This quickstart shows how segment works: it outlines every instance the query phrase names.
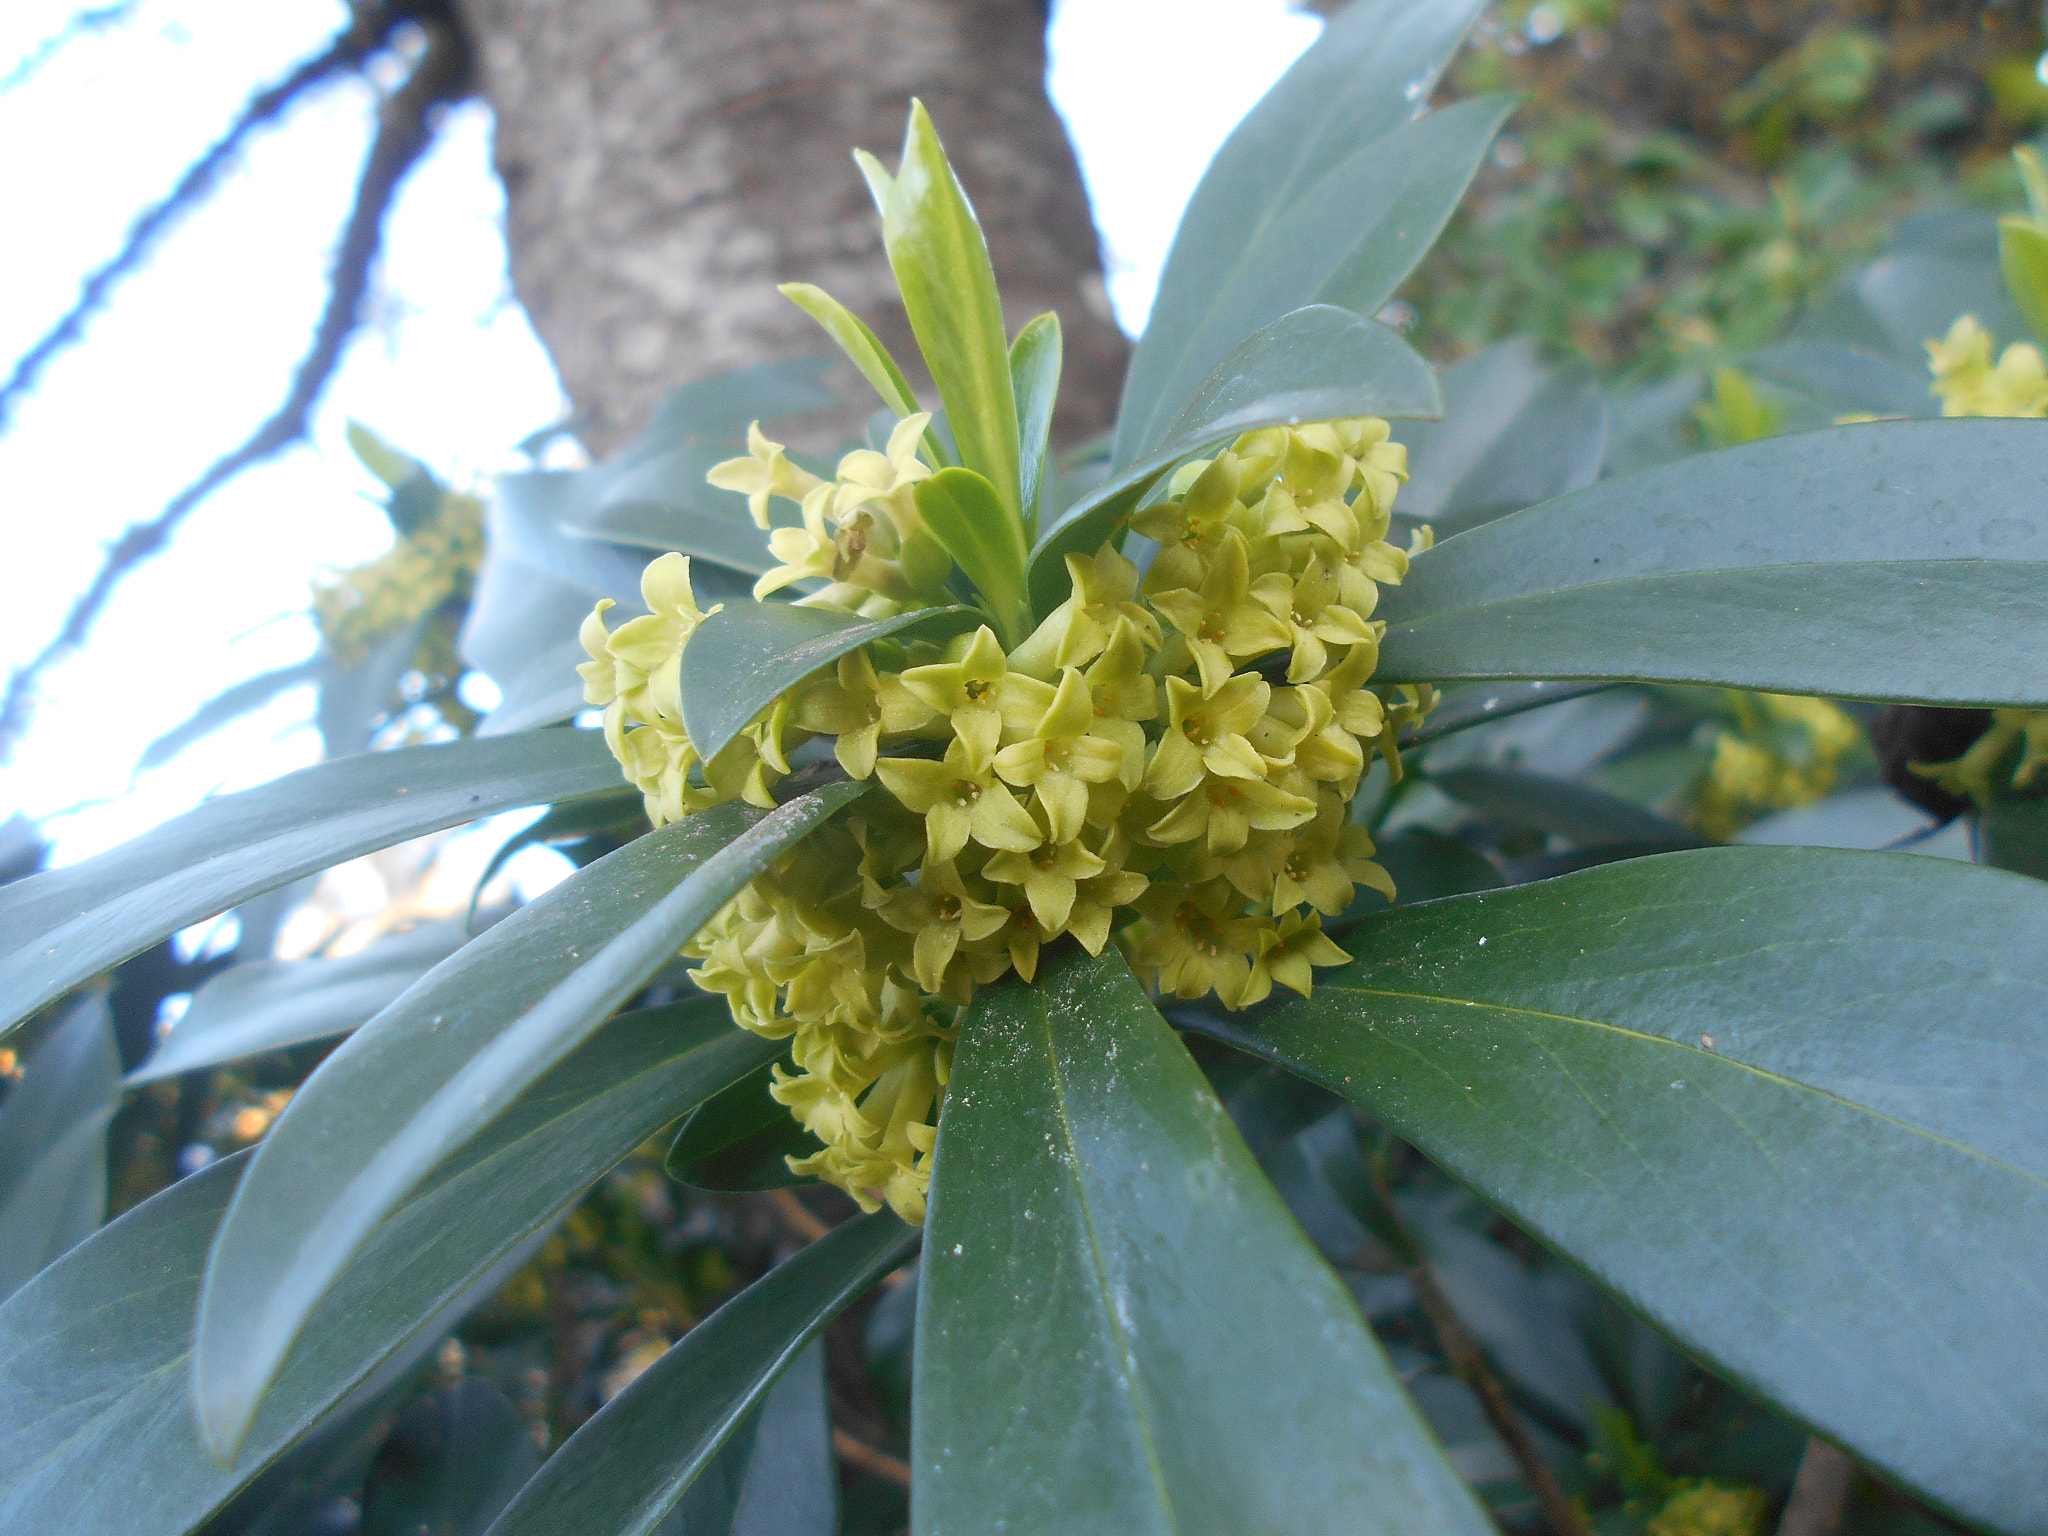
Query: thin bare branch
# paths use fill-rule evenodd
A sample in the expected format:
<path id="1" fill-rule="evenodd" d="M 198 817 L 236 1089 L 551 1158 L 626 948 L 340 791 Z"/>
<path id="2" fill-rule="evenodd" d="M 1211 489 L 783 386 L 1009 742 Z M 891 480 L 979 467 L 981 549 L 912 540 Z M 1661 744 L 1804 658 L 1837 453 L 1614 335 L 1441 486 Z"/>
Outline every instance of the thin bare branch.
<path id="1" fill-rule="evenodd" d="M 907 1489 L 912 1485 L 912 1471 L 908 1464 L 899 1458 L 872 1446 L 835 1427 L 832 1433 L 832 1445 L 839 1458 Z"/>
<path id="2" fill-rule="evenodd" d="M 30 726 L 41 675 L 82 645 L 117 584 L 138 565 L 163 549 L 181 522 L 210 495 L 241 473 L 304 437 L 311 412 L 355 328 L 381 238 L 382 222 L 400 182 L 433 141 L 435 109 L 467 95 L 471 76 L 468 42 L 451 16 L 422 20 L 428 43 L 407 81 L 385 104 L 330 274 L 328 298 L 311 347 L 301 362 L 282 406 L 241 445 L 218 460 L 151 519 L 131 524 L 109 548 L 97 576 L 73 604 L 58 634 L 32 659 L 12 672 L 0 710 L 0 764 L 10 760 Z"/>
<path id="3" fill-rule="evenodd" d="M 140 0 L 120 0 L 120 3 L 88 8 L 74 14 L 59 29 L 36 44 L 0 79 L 0 95 L 21 87 L 70 43 L 82 37 L 102 33 L 124 24 L 139 8 Z"/>
<path id="4" fill-rule="evenodd" d="M 51 361 L 82 339 L 88 322 L 106 303 L 119 284 L 138 269 L 160 239 L 211 195 L 251 134 L 273 122 L 316 85 L 357 68 L 383 41 L 383 29 L 368 23 L 368 11 L 359 11 L 349 26 L 319 54 L 301 63 L 283 80 L 253 96 L 226 133 L 188 167 L 170 193 L 136 218 L 121 249 L 107 262 L 87 276 L 71 309 L 18 359 L 0 389 L 0 433 L 9 429 L 20 402 L 31 394 Z"/>

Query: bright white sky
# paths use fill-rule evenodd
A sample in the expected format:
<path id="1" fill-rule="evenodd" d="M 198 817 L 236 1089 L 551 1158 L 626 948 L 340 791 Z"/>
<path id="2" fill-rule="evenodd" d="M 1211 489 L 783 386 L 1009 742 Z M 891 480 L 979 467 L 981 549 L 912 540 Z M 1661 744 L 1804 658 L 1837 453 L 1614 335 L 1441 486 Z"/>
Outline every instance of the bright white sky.
<path id="1" fill-rule="evenodd" d="M 489 113 L 468 106 L 408 183 L 389 222 L 370 326 L 349 352 L 316 417 L 313 444 L 245 475 L 189 519 L 172 548 L 120 588 L 84 653 L 52 674 L 33 735 L 0 778 L 0 819 L 15 808 L 44 819 L 61 863 L 107 848 L 218 791 L 257 783 L 318 758 L 306 688 L 136 779 L 132 768 L 144 746 L 228 684 L 312 653 L 306 583 L 317 568 L 359 563 L 389 543 L 389 529 L 341 435 L 354 416 L 458 480 L 510 463 L 510 444 L 563 413 L 557 379 L 507 285 L 499 188 L 489 168 Z M 96 567 L 103 543 L 160 505 L 275 408 L 320 308 L 326 258 L 342 223 L 370 128 L 372 92 L 359 82 L 328 91 L 253 146 L 242 167 L 93 325 L 87 343 L 55 364 L 0 443 L 0 500 L 9 557 L 0 571 L 0 669 L 37 650 Z M 12 363 L 70 304 L 81 276 L 116 249 L 133 214 L 168 188 L 251 93 L 318 48 L 342 23 L 338 0 L 146 0 L 128 27 L 74 42 L 0 105 L 0 204 L 11 212 L 0 320 L 0 368 Z M 1126 329 L 1140 329 L 1179 212 L 1221 138 L 1321 28 L 1279 0 L 1061 0 L 1051 29 L 1053 93 L 1075 136 L 1105 239 L 1111 294 Z M 15 0 L 0 9 L 0 76 L 73 13 L 64 0 Z M 1131 94 L 1131 59 L 1145 52 L 1147 88 Z M 1158 111 L 1159 81 L 1171 81 L 1174 112 Z"/>

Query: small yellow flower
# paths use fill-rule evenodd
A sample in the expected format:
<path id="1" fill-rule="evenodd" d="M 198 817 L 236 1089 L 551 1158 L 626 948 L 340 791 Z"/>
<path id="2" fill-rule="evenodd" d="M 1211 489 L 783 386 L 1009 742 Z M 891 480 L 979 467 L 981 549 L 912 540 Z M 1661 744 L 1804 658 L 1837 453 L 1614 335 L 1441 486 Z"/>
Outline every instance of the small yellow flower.
<path id="1" fill-rule="evenodd" d="M 1275 831 L 1296 827 L 1313 819 L 1317 809 L 1314 800 L 1287 791 L 1262 779 L 1208 777 L 1162 818 L 1146 829 L 1147 837 L 1167 846 L 1201 839 L 1210 853 L 1223 856 L 1243 848 L 1252 829 Z"/>
<path id="2" fill-rule="evenodd" d="M 1173 800 L 1192 791 L 1206 775 L 1263 781 L 1269 764 L 1248 738 L 1264 717 L 1272 687 L 1254 674 L 1233 676 L 1210 696 L 1179 678 L 1168 678 L 1169 724 L 1146 771 L 1144 787 L 1156 800 Z"/>
<path id="3" fill-rule="evenodd" d="M 1264 606 L 1250 600 L 1249 554 L 1243 537 L 1236 529 L 1228 529 L 1198 593 L 1186 588 L 1155 593 L 1152 604 L 1181 632 L 1198 665 L 1204 694 L 1214 694 L 1228 682 L 1237 662 L 1285 648 L 1293 637 L 1288 627 Z"/>
<path id="4" fill-rule="evenodd" d="M 1121 623 L 1132 626 L 1146 646 L 1156 649 L 1162 640 L 1158 619 L 1134 600 L 1139 580 L 1136 566 L 1111 546 L 1105 544 L 1092 559 L 1074 553 L 1064 557 L 1073 594 L 1042 623 L 1010 659 L 1013 667 L 1047 679 L 1059 668 L 1084 666 L 1104 651 Z"/>
<path id="5" fill-rule="evenodd" d="M 990 937 L 1002 928 L 1011 916 L 1006 908 L 975 899 L 951 859 L 926 862 L 915 885 L 897 885 L 880 906 L 880 916 L 892 926 L 914 936 L 913 976 L 927 993 L 941 991 L 945 974 L 962 942 L 974 942 Z M 1027 857 L 1017 853 L 997 857 Z"/>
<path id="6" fill-rule="evenodd" d="M 990 881 L 1021 887 L 1034 917 L 1044 931 L 1057 934 L 1067 926 L 1076 898 L 1078 882 L 1104 873 L 1106 862 L 1076 840 L 1056 842 L 1049 840 L 1030 852 L 1004 852 L 993 855 L 982 871 Z"/>
<path id="7" fill-rule="evenodd" d="M 1260 932 L 1259 947 L 1236 1005 L 1242 1007 L 1264 1000 L 1276 982 L 1306 997 L 1312 995 L 1313 966 L 1330 966 L 1345 963 L 1352 958 L 1322 932 L 1320 913 L 1290 912 L 1280 918 L 1277 927 Z"/>
<path id="8" fill-rule="evenodd" d="M 1315 560 L 1298 578 L 1277 572 L 1260 578 L 1252 587 L 1253 596 L 1290 628 L 1293 637 L 1288 680 L 1297 684 L 1321 676 L 1329 664 L 1329 646 L 1377 645 L 1377 633 L 1361 614 L 1340 602 L 1334 567 Z"/>
<path id="9" fill-rule="evenodd" d="M 770 528 L 769 502 L 772 495 L 800 503 L 824 481 L 786 459 L 784 445 L 766 439 L 757 420 L 748 427 L 748 456 L 723 461 L 708 472 L 707 479 L 712 486 L 746 494 L 752 519 L 761 530 Z"/>
<path id="10" fill-rule="evenodd" d="M 964 735 L 955 739 L 941 761 L 891 757 L 879 759 L 875 770 L 885 788 L 910 810 L 925 817 L 929 858 L 942 861 L 955 858 L 970 839 L 990 849 L 1027 852 L 1044 840 L 1037 823 L 994 774 L 992 756 L 978 752 Z"/>
<path id="11" fill-rule="evenodd" d="M 900 675 L 902 685 L 936 713 L 946 715 L 959 739 L 968 743 L 979 757 L 993 757 L 1005 725 L 1028 731 L 1051 705 L 1055 691 L 1047 684 L 1010 669 L 1005 652 L 991 629 L 984 625 L 962 647 L 957 660 L 911 668 Z"/>
<path id="12" fill-rule="evenodd" d="M 1092 733 L 1097 721 L 1088 683 L 1077 670 L 1067 667 L 1053 699 L 1028 738 L 998 751 L 993 759 L 996 772 L 1011 785 L 1034 788 L 1047 817 L 1050 839 L 1064 844 L 1079 834 L 1089 806 L 1089 785 L 1117 781 L 1124 767 L 1125 747 L 1116 741 Z"/>
<path id="13" fill-rule="evenodd" d="M 1237 901 L 1227 883 L 1211 882 L 1200 887 L 1153 885 L 1138 901 L 1139 910 L 1150 920 L 1132 948 L 1132 962 L 1155 973 L 1160 991 L 1184 998 L 1197 998 L 1213 991 L 1229 1006 L 1236 1007 L 1250 976 L 1251 963 L 1272 923 L 1234 914 Z"/>

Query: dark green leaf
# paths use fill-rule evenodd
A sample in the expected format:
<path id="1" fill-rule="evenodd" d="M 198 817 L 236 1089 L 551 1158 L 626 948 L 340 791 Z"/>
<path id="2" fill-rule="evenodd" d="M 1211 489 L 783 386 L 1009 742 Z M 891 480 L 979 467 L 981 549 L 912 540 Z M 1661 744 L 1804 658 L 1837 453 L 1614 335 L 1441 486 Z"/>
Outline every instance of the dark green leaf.
<path id="1" fill-rule="evenodd" d="M 326 756 L 339 759 L 366 750 L 400 704 L 399 682 L 412 667 L 432 619 L 430 614 L 417 617 L 377 640 L 358 664 L 344 669 L 329 657 L 318 687 L 315 717 Z"/>
<path id="2" fill-rule="evenodd" d="M 733 1027 L 722 999 L 703 1000 L 619 1016 L 536 1086 L 373 1235 L 287 1361 L 233 1467 L 221 1467 L 205 1450 L 190 1403 L 190 1347 L 204 1259 L 246 1156 L 224 1160 L 130 1212 L 82 1244 L 0 1308 L 0 1431 L 12 1458 L 0 1474 L 0 1529 L 120 1531 L 125 1536 L 183 1536 L 331 1410 L 339 1417 L 422 1354 L 469 1305 L 495 1290 L 532 1241 L 577 1200 L 592 1181 L 686 1108 L 752 1069 L 777 1048 Z"/>
<path id="3" fill-rule="evenodd" d="M 1049 442 L 1063 359 L 1062 333 L 1057 313 L 1047 312 L 1030 321 L 1013 342 L 1010 354 L 1012 382 L 1019 415 L 1021 504 L 1025 519 L 1027 543 L 1034 539 L 1042 493 L 1050 477 Z"/>
<path id="4" fill-rule="evenodd" d="M 1782 343 L 1743 358 L 1743 368 L 1761 378 L 1801 392 L 1834 415 L 1858 412 L 1882 416 L 1924 417 L 1939 414 L 1921 355 L 1915 368 L 1839 342 L 1793 340 Z"/>
<path id="5" fill-rule="evenodd" d="M 293 687 L 319 681 L 331 664 L 325 656 L 319 656 L 247 678 L 209 699 L 177 726 L 150 741 L 137 761 L 137 771 L 145 771 L 170 761 L 189 746 L 262 707 Z"/>
<path id="6" fill-rule="evenodd" d="M 492 1536 L 558 1536 L 569 1532 L 603 1531 L 609 1536 L 647 1536 L 680 1499 L 726 1438 L 831 1318 L 914 1252 L 919 1234 L 885 1211 L 848 1222 L 795 1255 L 731 1300 L 681 1340 L 572 1436 L 517 1497 L 492 1529 Z"/>
<path id="7" fill-rule="evenodd" d="M 965 607 L 918 610 L 875 622 L 836 611 L 777 603 L 740 602 L 706 618 L 691 635 L 683 652 L 681 676 L 685 727 L 702 760 L 711 760 L 782 692 L 854 649 L 884 638 L 939 638 L 977 627 L 985 616 Z"/>
<path id="8" fill-rule="evenodd" d="M 768 1063 L 697 1107 L 684 1123 L 666 1159 L 667 1174 L 688 1186 L 714 1192 L 743 1192 L 794 1186 L 807 1181 L 788 1170 L 787 1157 L 805 1158 L 820 1150 L 820 1143 L 795 1120 L 788 1108 L 769 1097 L 768 1089 L 776 1063 Z M 792 1069 L 787 1052 L 778 1061 L 786 1073 Z"/>
<path id="9" fill-rule="evenodd" d="M 238 1445 L 287 1352 L 321 1299 L 377 1227 L 440 1165 L 489 1126 L 517 1097 L 585 1040 L 733 895 L 811 829 L 866 789 L 866 785 L 833 784 L 767 814 L 736 803 L 693 815 L 603 858 L 466 945 L 331 1054 L 293 1099 L 263 1142 L 216 1241 L 200 1311 L 193 1379 L 198 1411 L 209 1440 L 225 1454 Z"/>
<path id="10" fill-rule="evenodd" d="M 764 1399 L 730 1536 L 836 1536 L 838 1525 L 838 1476 L 828 1412 L 824 1344 L 815 1339 L 779 1377 Z"/>
<path id="11" fill-rule="evenodd" d="M 1025 566 L 1027 555 L 1021 524 L 1005 508 L 993 484 L 974 471 L 963 468 L 944 469 L 917 483 L 914 494 L 918 511 L 930 531 L 972 581 L 995 618 L 998 630 L 1007 645 L 1019 645 L 1030 631 L 1025 603 Z"/>
<path id="12" fill-rule="evenodd" d="M 1448 370 L 1443 376 L 1444 412 L 1441 421 L 1407 424 L 1399 435 L 1409 449 L 1410 476 L 1395 505 L 1403 516 L 1431 524 L 1439 540 L 1485 521 L 1588 485 L 1597 478 L 1606 446 L 1608 412 L 1597 380 L 1585 366 L 1546 366 L 1533 339 L 1524 338 L 1498 344 Z"/>
<path id="13" fill-rule="evenodd" d="M 541 1451 L 510 1402 L 488 1381 L 472 1378 L 432 1393 L 410 1406 L 377 1456 L 364 1489 L 360 1536 L 482 1536 L 490 1523 L 542 1461 Z"/>
<path id="14" fill-rule="evenodd" d="M 1879 422 L 1757 442 L 1590 487 L 1459 536 L 1416 560 L 1404 584 L 1386 589 L 1379 612 L 1389 623 L 1378 674 L 1384 681 L 1477 678 L 1613 678 L 1720 683 L 1772 691 L 1947 703 L 2048 704 L 2048 676 L 2034 659 L 2048 648 L 2048 520 L 2036 514 L 2025 489 L 2048 472 L 2048 426 L 2010 419 Z"/>
<path id="15" fill-rule="evenodd" d="M 2048 1236 L 2048 1051 L 2034 1022 L 2048 1005 L 2048 887 L 2010 874 L 1912 855 L 1747 847 L 1681 853 L 1623 863 L 1549 882 L 1389 912 L 1346 934 L 1355 964 L 1318 980 L 1314 997 L 1229 1035 L 1353 1100 L 1667 1329 L 1682 1346 L 1896 1479 L 1975 1522 L 2018 1532 L 2048 1527 L 2048 1475 L 2032 1450 L 2048 1430 L 2048 1371 L 2031 1279 Z"/>
<path id="16" fill-rule="evenodd" d="M 475 882 L 470 901 L 469 926 L 474 926 L 476 904 L 494 876 L 517 854 L 532 846 L 574 845 L 593 838 L 604 838 L 617 847 L 650 830 L 642 794 L 635 788 L 623 787 L 613 793 L 555 807 L 506 840 L 493 855 Z M 593 859 L 576 859 L 579 868 Z"/>
<path id="17" fill-rule="evenodd" d="M 1381 308 L 1441 231 L 1515 101 L 1484 96 L 1408 122 L 1337 161 L 1247 244 L 1199 308 L 1175 320 L 1186 328 L 1173 372 L 1160 387 L 1157 417 L 1161 423 L 1213 365 L 1247 337 L 1299 306 L 1322 303 L 1370 316 Z M 1118 438 L 1119 459 L 1140 457 L 1150 445 L 1144 432 Z"/>
<path id="18" fill-rule="evenodd" d="M 743 495 L 711 486 L 705 478 L 712 466 L 736 456 L 740 449 L 725 441 L 672 449 L 621 469 L 589 507 L 568 511 L 561 526 L 567 533 L 655 550 L 680 552 L 693 558 L 693 576 L 702 565 L 715 564 L 754 578 L 764 574 L 776 563 L 767 551 L 767 535 L 754 524 Z"/>
<path id="19" fill-rule="evenodd" d="M 205 983 L 154 1053 L 128 1079 L 132 1086 L 344 1033 L 368 1020 L 463 944 L 468 936 L 463 918 L 457 916 L 383 938 L 351 956 L 290 961 L 261 960 L 234 966 Z"/>
<path id="20" fill-rule="evenodd" d="M 1418 5 L 1405 0 L 1368 0 L 1349 6 L 1240 123 L 1215 156 L 1184 212 L 1164 268 L 1145 334 L 1133 359 L 1119 419 L 1117 463 L 1136 460 L 1178 403 L 1168 392 L 1172 380 L 1188 378 L 1183 359 L 1209 304 L 1230 272 L 1328 172 L 1355 151 L 1393 132 L 1425 106 L 1442 71 L 1483 6 L 1475 0 Z"/>
<path id="21" fill-rule="evenodd" d="M 0 1300 L 12 1294 L 38 1272 L 96 1230 L 106 1214 L 106 1129 L 118 1102 L 120 1065 L 111 1016 L 104 995 L 96 992 L 77 1001 L 31 1056 L 0 1107 Z"/>
<path id="22" fill-rule="evenodd" d="M 1483 1532 L 1489 1528 L 1420 1422 L 1347 1293 L 1292 1222 L 1195 1066 L 1115 950 L 1093 960 L 1072 945 L 1049 952 L 1037 985 L 1001 984 L 981 990 L 965 1022 L 942 1113 L 919 1303 L 913 1436 L 913 1529 L 925 1536 L 984 1531 L 1102 1533 Z"/>
<path id="23" fill-rule="evenodd" d="M 1700 840 L 1676 824 L 1632 802 L 1589 785 L 1547 775 L 1509 769 L 1474 766 L 1431 775 L 1432 781 L 1456 798 L 1481 811 L 1539 831 L 1561 835 L 1582 846 L 1621 843 L 1658 846 L 1667 850 L 1701 846 Z"/>
<path id="24" fill-rule="evenodd" d="M 1454 838 L 1419 828 L 1409 828 L 1380 843 L 1374 856 L 1395 882 L 1398 904 L 1403 905 L 1499 887 L 1504 882 L 1492 863 Z M 1382 909 L 1388 904 L 1379 893 L 1360 887 L 1347 919 Z"/>
<path id="25" fill-rule="evenodd" d="M 880 202 L 885 246 L 912 329 L 941 397 L 962 466 L 983 475 L 996 489 L 1001 504 L 1011 518 L 1020 518 L 1018 418 L 1000 300 L 982 231 L 922 104 L 913 99 L 900 165 Z M 871 183 L 882 173 L 879 166 L 869 166 Z"/>
<path id="26" fill-rule="evenodd" d="M 2005 800 L 1996 801 L 1978 815 L 1978 835 L 1981 859 L 1985 863 L 2048 881 L 2048 800 Z"/>
<path id="27" fill-rule="evenodd" d="M 178 930 L 332 864 L 435 830 L 527 805 L 569 800 L 616 786 L 619 770 L 597 733 L 550 731 L 367 754 L 302 770 L 255 789 L 217 798 L 103 855 L 0 888 L 0 1026 L 10 1025 L 73 986 Z"/>
<path id="28" fill-rule="evenodd" d="M 1435 372 L 1394 331 L 1333 306 L 1313 304 L 1285 316 L 1243 342 L 1208 374 L 1161 440 L 1167 444 L 1116 475 L 1078 502 L 1041 540 L 1030 559 L 1032 601 L 1038 612 L 1047 613 L 1067 597 L 1066 553 L 1090 553 L 1118 530 L 1162 476 L 1181 460 L 1254 429 L 1279 424 L 1365 415 L 1400 417 L 1434 415 L 1442 408 Z"/>

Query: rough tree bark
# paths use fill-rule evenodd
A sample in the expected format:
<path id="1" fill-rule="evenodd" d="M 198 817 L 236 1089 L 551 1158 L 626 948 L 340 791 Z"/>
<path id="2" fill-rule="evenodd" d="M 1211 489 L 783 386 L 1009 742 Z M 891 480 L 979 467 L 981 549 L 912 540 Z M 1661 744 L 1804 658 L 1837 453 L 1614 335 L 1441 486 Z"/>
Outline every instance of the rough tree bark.
<path id="1" fill-rule="evenodd" d="M 1104 294 L 1096 234 L 1073 152 L 1045 93 L 1044 9 L 1029 0 L 462 0 L 486 95 L 497 113 L 497 163 L 508 193 L 512 279 L 596 448 L 610 449 L 636 428 L 670 387 L 726 368 L 830 350 L 810 321 L 774 291 L 785 280 L 817 282 L 862 314 L 905 357 L 909 331 L 887 275 L 876 217 L 848 150 L 866 146 L 893 164 L 911 94 L 927 102 L 985 225 L 1013 327 L 1049 308 L 1061 313 L 1070 381 L 1056 428 L 1067 441 L 1110 424 L 1127 351 Z"/>

